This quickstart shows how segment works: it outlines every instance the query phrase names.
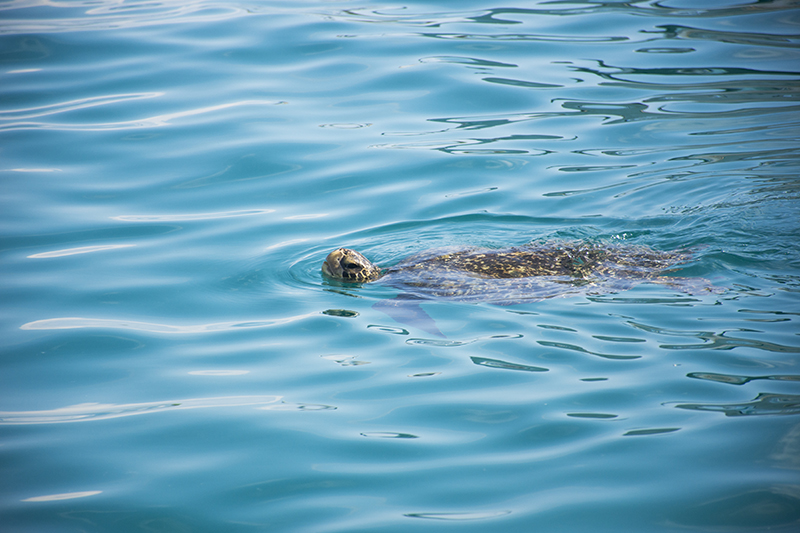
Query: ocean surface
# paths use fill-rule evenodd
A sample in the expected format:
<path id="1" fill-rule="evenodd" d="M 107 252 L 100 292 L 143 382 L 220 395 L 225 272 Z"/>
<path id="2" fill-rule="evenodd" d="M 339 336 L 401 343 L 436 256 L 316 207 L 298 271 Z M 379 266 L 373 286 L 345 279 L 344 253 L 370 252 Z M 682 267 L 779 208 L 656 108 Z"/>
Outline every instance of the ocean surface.
<path id="1" fill-rule="evenodd" d="M 800 527 L 800 4 L 792 0 L 516 1 L 250 1 L 4 0 L 0 10 L 0 531 L 15 532 L 796 532 Z M 347 284 L 323 278 L 319 267 L 331 249 L 353 247 L 384 268 L 432 247 L 499 248 L 567 243 L 688 253 L 669 283 L 619 284 L 518 301 L 416 300 L 407 320 L 383 312 L 405 296 L 391 283 Z"/>

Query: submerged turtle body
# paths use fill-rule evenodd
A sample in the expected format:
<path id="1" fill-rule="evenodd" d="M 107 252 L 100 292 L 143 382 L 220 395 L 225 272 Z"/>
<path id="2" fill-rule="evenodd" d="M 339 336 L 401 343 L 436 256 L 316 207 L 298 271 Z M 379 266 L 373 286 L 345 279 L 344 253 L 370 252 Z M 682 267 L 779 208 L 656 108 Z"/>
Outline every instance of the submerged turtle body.
<path id="1" fill-rule="evenodd" d="M 334 279 L 356 282 L 370 282 L 378 280 L 401 289 L 416 298 L 438 298 L 508 304 L 571 294 L 579 291 L 590 292 L 612 292 L 626 289 L 640 282 L 651 281 L 680 287 L 682 279 L 663 276 L 664 272 L 690 258 L 689 254 L 677 252 L 659 252 L 642 246 L 600 246 L 577 243 L 546 243 L 499 250 L 470 248 L 464 249 L 433 250 L 412 256 L 391 267 L 381 270 L 359 253 L 346 248 L 340 248 L 331 252 L 322 266 L 323 273 Z"/>

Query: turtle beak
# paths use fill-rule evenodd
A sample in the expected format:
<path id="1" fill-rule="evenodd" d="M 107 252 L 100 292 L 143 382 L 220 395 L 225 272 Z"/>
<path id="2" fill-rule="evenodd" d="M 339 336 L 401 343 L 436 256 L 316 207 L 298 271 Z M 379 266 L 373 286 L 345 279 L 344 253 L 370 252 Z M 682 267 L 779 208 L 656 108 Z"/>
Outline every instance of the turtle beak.
<path id="1" fill-rule="evenodd" d="M 330 277 L 333 277 L 330 267 L 327 260 L 322 263 L 322 270 L 324 274 Z"/>
<path id="2" fill-rule="evenodd" d="M 340 250 L 336 250 L 328 255 L 322 265 L 322 270 L 324 274 L 332 278 L 336 279 L 340 277 L 341 268 L 339 263 L 340 261 L 341 253 L 336 253 Z"/>

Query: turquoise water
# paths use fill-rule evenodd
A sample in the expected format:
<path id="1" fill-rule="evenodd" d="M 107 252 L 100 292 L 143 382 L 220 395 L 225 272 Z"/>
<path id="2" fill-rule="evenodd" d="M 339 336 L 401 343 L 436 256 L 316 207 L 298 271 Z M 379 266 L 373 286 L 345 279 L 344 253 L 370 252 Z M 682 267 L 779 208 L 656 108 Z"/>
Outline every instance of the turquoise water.
<path id="1" fill-rule="evenodd" d="M 35 1 L 0 1 L 0 178 L 2 182 L 0 414 L 0 530 L 17 532 L 240 531 L 374 532 L 439 531 L 710 531 L 796 531 L 800 524 L 800 179 L 800 3 L 791 1 L 491 2 L 375 2 Z M 425 332 L 425 324 L 396 322 L 374 305 L 399 295 L 390 285 L 341 285 L 321 278 L 320 264 L 330 250 L 349 245 L 385 267 L 421 250 L 446 246 L 502 247 L 561 240 L 695 252 L 677 274 L 718 289 L 692 292 L 650 282 L 619 292 L 575 294 L 507 306 L 433 299 L 421 305 L 444 338 Z"/>

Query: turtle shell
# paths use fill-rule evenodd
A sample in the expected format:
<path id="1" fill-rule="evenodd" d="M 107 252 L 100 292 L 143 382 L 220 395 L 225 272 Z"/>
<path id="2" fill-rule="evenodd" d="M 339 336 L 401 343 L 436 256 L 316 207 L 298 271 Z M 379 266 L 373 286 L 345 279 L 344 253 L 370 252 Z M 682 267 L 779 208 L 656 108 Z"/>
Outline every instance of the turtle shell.
<path id="1" fill-rule="evenodd" d="M 603 246 L 575 243 L 530 245 L 500 250 L 471 248 L 430 250 L 410 257 L 385 270 L 380 281 L 421 298 L 445 298 L 459 301 L 510 304 L 578 293 L 604 293 L 625 290 L 645 280 L 680 287 L 682 279 L 664 275 L 690 258 L 690 254 L 682 252 L 659 252 L 643 246 Z"/>

